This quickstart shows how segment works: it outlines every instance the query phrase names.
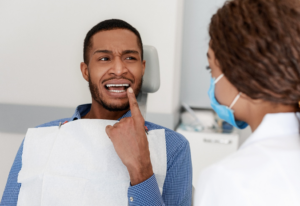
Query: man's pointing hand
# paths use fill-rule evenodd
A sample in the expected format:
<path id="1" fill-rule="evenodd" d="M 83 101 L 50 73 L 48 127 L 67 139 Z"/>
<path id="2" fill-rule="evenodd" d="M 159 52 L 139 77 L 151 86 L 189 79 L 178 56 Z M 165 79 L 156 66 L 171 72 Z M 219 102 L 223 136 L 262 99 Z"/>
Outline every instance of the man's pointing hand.
<path id="1" fill-rule="evenodd" d="M 131 117 L 124 118 L 113 126 L 106 126 L 106 132 L 111 140 L 118 155 L 124 164 L 127 168 L 130 176 L 131 185 L 135 185 L 140 183 L 150 178 L 153 174 L 152 166 L 150 158 L 150 154 L 147 137 L 145 131 L 144 119 L 139 109 L 138 104 L 133 91 L 132 88 L 128 88 L 127 93 L 129 101 L 131 113 Z"/>

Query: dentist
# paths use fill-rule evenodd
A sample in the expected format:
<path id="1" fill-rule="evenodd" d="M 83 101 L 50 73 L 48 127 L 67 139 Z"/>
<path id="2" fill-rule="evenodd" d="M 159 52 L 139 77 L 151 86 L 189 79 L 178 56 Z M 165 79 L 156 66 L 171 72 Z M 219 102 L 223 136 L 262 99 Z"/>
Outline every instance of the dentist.
<path id="1" fill-rule="evenodd" d="M 280 206 L 284 205 L 295 206 L 300 206 L 300 144 L 299 127 L 300 73 L 300 2 L 296 0 L 232 0 L 224 4 L 211 19 L 209 30 L 211 40 L 207 54 L 212 77 L 209 92 L 212 107 L 221 118 L 238 128 L 242 129 L 249 125 L 253 133 L 239 149 L 238 151 L 203 171 L 198 181 L 198 186 L 195 193 L 195 206 Z"/>

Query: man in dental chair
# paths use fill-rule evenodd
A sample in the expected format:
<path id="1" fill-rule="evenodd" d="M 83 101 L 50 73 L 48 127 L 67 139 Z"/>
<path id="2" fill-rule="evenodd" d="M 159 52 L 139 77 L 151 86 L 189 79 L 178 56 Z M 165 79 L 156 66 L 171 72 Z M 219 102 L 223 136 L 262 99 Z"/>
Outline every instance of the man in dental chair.
<path id="1" fill-rule="evenodd" d="M 139 32 L 129 24 L 121 20 L 112 19 L 103 21 L 96 25 L 88 32 L 84 41 L 84 61 L 80 65 L 83 78 L 88 81 L 93 103 L 77 106 L 73 117 L 53 121 L 39 126 L 33 130 L 29 129 L 12 166 L 0 206 L 27 205 L 123 205 L 191 205 L 192 191 L 192 169 L 189 143 L 184 137 L 173 131 L 152 123 L 145 121 L 138 107 L 136 97 L 141 89 L 146 63 L 143 59 L 143 46 Z M 38 170 L 34 158 L 40 158 L 44 156 L 33 151 L 47 150 L 37 143 L 47 137 L 51 130 L 55 133 L 52 144 L 44 143 L 45 147 L 52 148 L 47 161 L 41 161 L 41 164 L 56 165 L 57 169 L 71 172 L 56 177 L 62 179 L 46 179 L 46 169 L 34 178 L 33 174 Z M 98 147 L 97 138 L 93 139 L 94 143 L 86 143 L 84 138 L 93 138 L 87 136 L 83 137 L 75 132 L 70 138 L 62 132 L 79 131 L 83 125 L 88 128 L 87 133 L 98 123 L 104 127 L 103 131 L 96 131 L 97 135 L 104 136 L 113 147 L 113 153 L 98 153 L 102 155 L 85 156 L 90 151 L 96 150 L 95 154 L 100 150 L 101 142 Z M 84 170 L 85 165 L 93 158 L 98 162 L 105 161 L 118 171 L 110 170 L 105 172 L 105 179 L 97 179 L 99 171 L 103 171 L 110 166 L 102 165 L 97 169 L 93 163 L 87 166 L 89 171 L 80 173 L 83 177 L 74 179 L 74 171 Z M 66 143 L 61 145 L 63 152 L 53 151 L 59 144 L 60 138 L 59 134 Z M 126 185 L 126 190 L 114 195 L 123 180 Z M 75 139 L 82 140 L 77 149 L 74 143 Z M 84 177 L 91 171 L 97 175 Z M 41 135 L 34 138 L 34 132 Z M 64 161 L 64 154 L 69 158 Z M 59 158 L 54 159 L 56 152 Z M 113 160 L 114 155 L 118 158 Z"/>

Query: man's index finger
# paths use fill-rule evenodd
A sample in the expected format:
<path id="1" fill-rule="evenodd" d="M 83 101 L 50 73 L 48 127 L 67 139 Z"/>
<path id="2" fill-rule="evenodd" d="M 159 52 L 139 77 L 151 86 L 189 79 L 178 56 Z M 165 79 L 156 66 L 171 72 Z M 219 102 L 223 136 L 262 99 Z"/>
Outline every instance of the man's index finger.
<path id="1" fill-rule="evenodd" d="M 127 89 L 127 95 L 129 100 L 130 108 L 133 119 L 137 119 L 137 120 L 141 118 L 143 118 L 143 117 L 139 109 L 139 107 L 134 93 L 131 87 Z"/>

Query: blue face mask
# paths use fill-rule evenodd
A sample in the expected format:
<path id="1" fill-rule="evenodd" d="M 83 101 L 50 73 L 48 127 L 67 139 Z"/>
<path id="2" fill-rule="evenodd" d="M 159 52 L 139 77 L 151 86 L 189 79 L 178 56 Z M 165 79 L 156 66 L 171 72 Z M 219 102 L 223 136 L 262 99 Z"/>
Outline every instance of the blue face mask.
<path id="1" fill-rule="evenodd" d="M 234 117 L 233 110 L 231 109 L 240 97 L 240 92 L 233 101 L 229 108 L 228 107 L 224 105 L 220 105 L 217 101 L 215 97 L 215 85 L 224 75 L 225 74 L 221 74 L 217 79 L 213 78 L 211 78 L 210 89 L 209 87 L 208 95 L 210 99 L 211 105 L 213 109 L 218 115 L 219 117 L 233 126 L 237 128 L 242 129 L 246 128 L 249 125 L 245 122 L 241 121 L 236 121 Z"/>

